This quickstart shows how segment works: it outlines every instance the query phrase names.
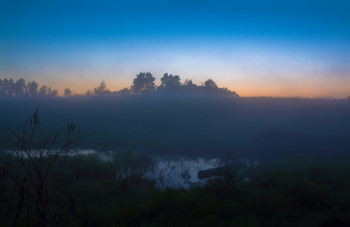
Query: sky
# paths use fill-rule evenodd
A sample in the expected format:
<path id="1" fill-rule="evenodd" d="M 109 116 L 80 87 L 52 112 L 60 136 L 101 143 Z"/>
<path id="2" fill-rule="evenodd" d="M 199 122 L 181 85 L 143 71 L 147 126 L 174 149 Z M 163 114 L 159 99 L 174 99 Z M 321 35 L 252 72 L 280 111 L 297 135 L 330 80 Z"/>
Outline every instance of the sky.
<path id="1" fill-rule="evenodd" d="M 226 87 L 244 96 L 322 97 L 343 98 L 350 95 L 350 7 L 349 1 L 307 0 L 296 0 L 292 1 L 272 0 L 259 1 L 255 0 L 226 1 L 214 0 L 152 0 L 148 1 L 132 0 L 101 1 L 0 0 L 0 78 L 9 78 L 31 80 L 57 88 L 62 92 L 64 88 L 70 88 L 77 93 L 83 93 L 98 86 L 102 80 L 106 81 L 108 89 L 117 90 L 130 86 L 137 73 L 142 72 L 151 72 L 156 78 L 157 85 L 164 73 L 178 74 L 182 81 L 189 78 L 199 85 L 210 77 L 221 87 Z"/>

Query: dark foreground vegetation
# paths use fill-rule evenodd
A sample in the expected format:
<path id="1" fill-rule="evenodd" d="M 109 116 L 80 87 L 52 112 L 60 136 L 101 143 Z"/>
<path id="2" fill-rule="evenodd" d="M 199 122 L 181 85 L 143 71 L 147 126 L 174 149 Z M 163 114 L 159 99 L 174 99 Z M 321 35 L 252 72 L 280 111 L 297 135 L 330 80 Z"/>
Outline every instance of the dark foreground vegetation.
<path id="1" fill-rule="evenodd" d="M 250 173 L 250 182 L 236 182 L 230 178 L 213 180 L 207 185 L 190 190 L 178 189 L 157 189 L 151 181 L 143 180 L 135 175 L 120 180 L 116 180 L 116 172 L 126 163 L 130 164 L 135 160 L 126 155 L 117 157 L 114 162 L 101 162 L 94 156 L 76 156 L 67 158 L 61 196 L 56 202 L 48 201 L 49 212 L 46 225 L 71 226 L 137 226 L 141 225 L 166 226 L 282 226 L 350 226 L 350 163 L 318 162 L 278 163 L 260 166 Z M 35 226 L 38 222 L 34 203 L 20 202 L 25 196 L 10 178 L 18 173 L 19 160 L 8 154 L 2 153 L 0 160 L 1 164 L 0 185 L 0 226 L 12 226 L 16 222 L 19 227 L 28 224 Z M 55 167 L 50 177 L 55 178 L 60 169 Z M 54 179 L 49 182 L 48 190 L 54 190 Z"/>

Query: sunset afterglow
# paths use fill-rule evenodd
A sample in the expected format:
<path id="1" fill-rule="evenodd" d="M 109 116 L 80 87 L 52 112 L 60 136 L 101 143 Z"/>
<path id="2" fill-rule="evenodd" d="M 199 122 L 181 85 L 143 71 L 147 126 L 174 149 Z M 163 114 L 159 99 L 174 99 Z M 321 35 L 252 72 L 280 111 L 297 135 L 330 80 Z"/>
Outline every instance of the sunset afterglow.
<path id="1" fill-rule="evenodd" d="M 95 3 L 90 1 L 80 1 L 76 2 L 64 1 L 52 3 L 37 1 L 19 4 L 8 1 L 2 2 L 1 13 L 3 18 L 0 45 L 0 76 L 17 79 L 34 80 L 58 89 L 61 94 L 66 87 L 70 88 L 76 93 L 83 93 L 97 86 L 103 79 L 111 90 L 118 90 L 130 86 L 135 75 L 140 72 L 151 72 L 156 78 L 156 85 L 165 72 L 179 75 L 183 81 L 190 78 L 199 85 L 210 77 L 219 85 L 236 91 L 242 96 L 284 96 L 344 98 L 350 94 L 350 57 L 349 4 L 342 1 L 334 3 L 306 1 L 294 1 L 282 2 L 273 0 L 266 2 L 254 1 L 231 3 L 227 1 L 209 1 L 193 1 L 124 1 Z"/>

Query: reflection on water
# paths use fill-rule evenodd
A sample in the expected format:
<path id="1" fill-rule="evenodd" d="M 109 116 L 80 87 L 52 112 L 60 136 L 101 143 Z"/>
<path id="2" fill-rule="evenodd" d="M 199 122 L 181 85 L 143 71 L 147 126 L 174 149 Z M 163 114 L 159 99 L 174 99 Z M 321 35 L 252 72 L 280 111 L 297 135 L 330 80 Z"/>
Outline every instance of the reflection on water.
<path id="1" fill-rule="evenodd" d="M 209 181 L 215 178 L 215 177 L 204 179 L 198 179 L 198 171 L 216 168 L 231 164 L 218 159 L 202 159 L 204 158 L 190 159 L 182 158 L 175 160 L 168 160 L 158 157 L 153 157 L 151 162 L 146 166 L 135 166 L 135 165 L 118 168 L 116 175 L 117 180 L 133 176 L 141 177 L 141 178 L 155 182 L 155 186 L 164 189 L 168 187 L 171 188 L 179 188 L 190 189 L 193 187 L 199 187 L 205 185 Z M 91 149 L 72 149 L 64 154 L 71 157 L 79 155 L 87 156 L 94 155 L 98 158 L 99 161 L 106 162 L 113 162 L 117 157 L 113 151 L 101 152 Z M 252 162 L 248 160 L 239 160 L 244 164 L 234 173 L 244 182 L 249 182 L 249 179 L 246 175 L 247 171 L 253 168 L 258 164 L 256 161 Z M 28 158 L 28 154 L 32 157 L 40 157 L 40 155 L 47 154 L 52 155 L 57 154 L 59 150 L 44 151 L 31 151 L 30 153 L 23 151 L 6 151 L 18 157 L 24 158 Z"/>
<path id="2" fill-rule="evenodd" d="M 200 186 L 205 184 L 209 180 L 198 180 L 198 171 L 221 166 L 221 161 L 218 159 L 204 160 L 206 159 L 199 158 L 195 160 L 191 160 L 183 158 L 180 159 L 175 161 L 159 160 L 155 164 L 154 168 L 150 169 L 144 173 L 143 177 L 146 179 L 152 180 L 155 182 L 157 187 L 164 188 L 168 187 L 173 188 L 182 188 L 189 189 L 194 186 Z"/>
<path id="3" fill-rule="evenodd" d="M 214 169 L 215 168 L 225 166 L 231 164 L 227 161 L 226 163 L 219 159 L 205 159 L 201 158 L 195 159 L 189 159 L 181 158 L 175 161 L 170 161 L 162 159 L 158 159 L 155 163 L 155 165 L 153 168 L 146 171 L 143 176 L 146 179 L 152 180 L 156 182 L 156 186 L 163 189 L 168 187 L 173 188 L 179 188 L 190 189 L 194 187 L 199 187 L 204 185 L 215 178 L 217 177 L 213 177 L 204 179 L 198 179 L 198 172 L 202 170 Z M 252 162 L 248 160 L 240 160 L 243 165 L 235 171 L 235 177 L 243 182 L 249 182 L 249 179 L 246 175 L 247 172 L 258 164 L 256 161 Z"/>

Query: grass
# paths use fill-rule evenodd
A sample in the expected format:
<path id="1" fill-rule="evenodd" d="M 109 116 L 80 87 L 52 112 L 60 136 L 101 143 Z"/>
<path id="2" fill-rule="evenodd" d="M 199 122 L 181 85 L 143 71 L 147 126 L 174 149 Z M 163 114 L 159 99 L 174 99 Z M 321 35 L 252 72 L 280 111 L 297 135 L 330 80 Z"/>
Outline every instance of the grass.
<path id="1" fill-rule="evenodd" d="M 259 166 L 250 174 L 250 183 L 234 182 L 228 179 L 215 180 L 203 187 L 190 190 L 178 189 L 159 190 L 150 182 L 143 180 L 136 176 L 131 176 L 126 179 L 116 180 L 116 172 L 125 162 L 129 165 L 140 162 L 138 156 L 131 156 L 126 153 L 118 157 L 116 161 L 108 163 L 103 163 L 93 156 L 88 157 L 78 156 L 68 158 L 67 163 L 62 197 L 60 201 L 60 214 L 59 225 L 84 226 L 200 226 L 350 226 L 350 166 L 348 162 L 298 163 L 285 162 Z M 13 213 L 16 207 L 9 207 L 9 201 L 13 186 L 11 182 L 6 176 L 6 172 L 15 172 L 17 159 L 6 155 L 2 154 L 0 160 L 2 170 L 0 180 L 0 224 L 4 226 L 13 225 Z"/>

